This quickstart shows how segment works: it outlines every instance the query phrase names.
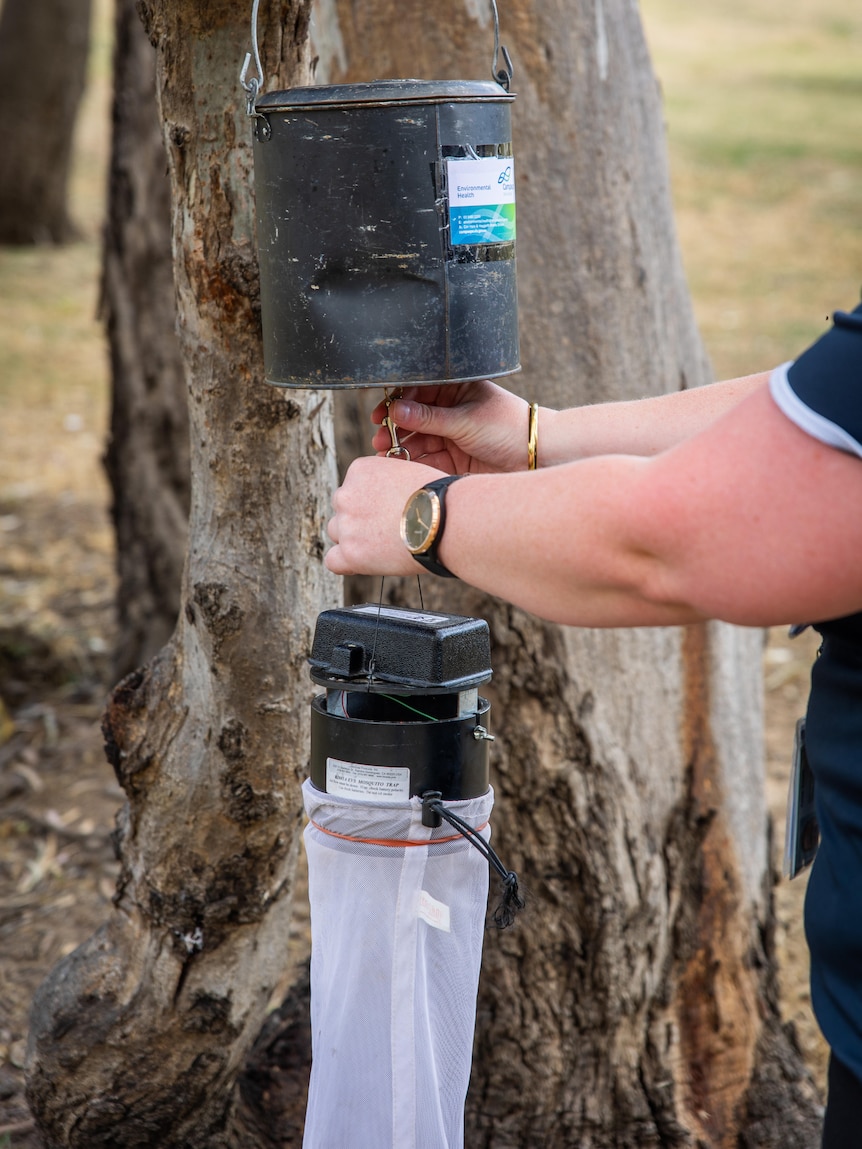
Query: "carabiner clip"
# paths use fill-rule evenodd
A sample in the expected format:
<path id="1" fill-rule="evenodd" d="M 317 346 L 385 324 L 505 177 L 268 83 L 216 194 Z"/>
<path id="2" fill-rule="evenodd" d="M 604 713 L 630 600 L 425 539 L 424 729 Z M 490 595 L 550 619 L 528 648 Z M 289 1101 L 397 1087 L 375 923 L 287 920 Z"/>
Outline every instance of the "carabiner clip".
<path id="1" fill-rule="evenodd" d="M 400 443 L 397 426 L 389 415 L 389 408 L 394 399 L 400 397 L 400 388 L 398 394 L 390 396 L 388 389 L 384 389 L 386 414 L 383 420 L 383 425 L 389 431 L 391 446 L 386 452 L 386 457 L 400 457 L 410 462 L 410 451 Z"/>

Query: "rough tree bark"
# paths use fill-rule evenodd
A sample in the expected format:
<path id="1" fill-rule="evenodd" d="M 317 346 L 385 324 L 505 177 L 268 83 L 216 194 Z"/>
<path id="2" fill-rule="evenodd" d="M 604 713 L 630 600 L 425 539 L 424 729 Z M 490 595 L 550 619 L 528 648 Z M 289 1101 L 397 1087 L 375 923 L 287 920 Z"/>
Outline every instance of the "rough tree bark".
<path id="1" fill-rule="evenodd" d="M 334 473 L 328 404 L 315 394 L 286 395 L 262 383 L 255 246 L 253 237 L 251 132 L 236 78 L 248 40 L 248 9 L 231 1 L 149 0 L 141 5 L 158 55 L 159 94 L 173 190 L 174 259 L 180 332 L 190 397 L 192 489 L 188 552 L 179 625 L 170 643 L 145 667 L 121 681 L 110 699 L 104 723 L 108 753 L 128 798 L 116 833 L 122 864 L 114 914 L 100 931 L 53 970 L 34 1000 L 28 1097 L 49 1146 L 254 1146 L 258 1137 L 237 1122 L 235 1079 L 284 966 L 301 805 L 298 782 L 307 758 L 308 679 L 304 662 L 316 614 L 336 601 L 336 584 L 321 568 L 322 538 Z M 268 74 L 284 86 L 307 79 L 308 0 L 267 5 L 261 24 Z"/>
<path id="2" fill-rule="evenodd" d="M 495 842 L 531 892 L 530 908 L 518 928 L 486 940 L 466 1143 L 496 1149 L 540 1145 L 549 1149 L 766 1146 L 809 1149 L 819 1142 L 816 1091 L 778 1014 L 767 819 L 762 774 L 759 634 L 717 625 L 615 633 L 554 628 L 476 593 L 426 578 L 425 604 L 488 618 L 494 642 Z M 514 144 L 518 191 L 518 253 L 524 375 L 510 382 L 522 395 L 552 405 L 628 398 L 702 384 L 710 372 L 696 329 L 675 239 L 659 98 L 636 8 L 625 0 L 514 0 L 501 6 L 503 38 L 515 60 Z M 490 7 L 484 0 L 438 0 L 432 11 L 418 0 L 399 3 L 396 36 L 388 0 L 324 0 L 313 32 L 319 76 L 334 82 L 392 76 L 487 78 L 492 46 Z M 354 453 L 364 397 L 348 396 L 348 452 Z M 387 598 L 415 603 L 415 585 L 392 585 Z"/>
<path id="3" fill-rule="evenodd" d="M 22 245 L 66 242 L 76 234 L 67 210 L 67 189 L 74 127 L 80 100 L 84 90 L 90 35 L 91 0 L 4 0 L 0 17 L 0 136 L 3 140 L 3 162 L 0 166 L 0 243 Z"/>
<path id="4" fill-rule="evenodd" d="M 105 462 L 111 486 L 119 582 L 117 593 L 118 633 L 114 657 L 114 681 L 150 660 L 169 639 L 178 617 L 189 508 L 189 417 L 182 354 L 176 331 L 176 309 L 172 260 L 170 179 L 156 95 L 156 55 L 132 0 L 116 0 L 112 148 L 103 259 L 103 310 L 111 355 L 112 405 L 110 437 Z"/>

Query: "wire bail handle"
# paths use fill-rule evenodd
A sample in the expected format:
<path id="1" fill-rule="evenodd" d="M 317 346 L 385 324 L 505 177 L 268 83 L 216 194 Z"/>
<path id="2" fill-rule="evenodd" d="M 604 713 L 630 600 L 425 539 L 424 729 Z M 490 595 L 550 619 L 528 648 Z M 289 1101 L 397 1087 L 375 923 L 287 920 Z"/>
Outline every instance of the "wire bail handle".
<path id="1" fill-rule="evenodd" d="M 265 79 L 260 57 L 257 33 L 258 13 L 260 0 L 253 0 L 251 19 L 251 36 L 252 52 L 246 52 L 240 74 L 240 83 L 246 95 L 246 110 L 249 117 L 259 116 L 255 109 L 256 100 L 263 90 Z M 499 35 L 499 18 L 496 0 L 490 0 L 494 26 L 494 53 L 492 63 L 492 74 L 494 79 L 508 93 L 513 73 L 513 67 L 511 58 L 505 46 L 501 46 Z M 257 75 L 249 77 L 248 73 L 253 58 Z M 505 66 L 498 68 L 498 59 L 501 52 Z"/>
<path id="2" fill-rule="evenodd" d="M 248 72 L 252 59 L 252 52 L 246 53 L 239 77 L 240 83 L 246 94 L 247 106 L 247 115 L 251 117 L 256 116 L 255 105 L 257 97 L 263 89 L 265 78 L 261 63 L 257 34 L 258 11 L 260 0 L 253 0 L 251 20 L 251 39 L 253 56 L 257 75 L 252 77 L 248 77 Z"/>
<path id="3" fill-rule="evenodd" d="M 505 91 L 509 91 L 513 73 L 513 65 L 507 48 L 500 44 L 499 29 L 499 18 L 496 0 L 490 0 L 494 24 L 494 52 L 492 64 L 492 73 L 493 77 Z M 502 52 L 504 67 L 498 68 L 498 56 Z"/>

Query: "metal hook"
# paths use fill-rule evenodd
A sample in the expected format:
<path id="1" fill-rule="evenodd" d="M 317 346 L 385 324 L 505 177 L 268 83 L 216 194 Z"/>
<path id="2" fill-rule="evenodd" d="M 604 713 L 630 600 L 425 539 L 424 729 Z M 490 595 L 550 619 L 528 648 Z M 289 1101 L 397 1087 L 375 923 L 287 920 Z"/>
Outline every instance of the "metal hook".
<path id="1" fill-rule="evenodd" d="M 389 433 L 391 441 L 391 446 L 386 452 L 386 457 L 400 457 L 410 462 L 410 451 L 400 443 L 396 425 L 390 416 L 389 409 L 393 400 L 400 397 L 400 387 L 395 395 L 390 396 L 388 387 L 384 391 L 384 401 L 386 409 L 386 415 L 382 421 Z"/>
<path id="2" fill-rule="evenodd" d="M 240 83 L 246 93 L 247 103 L 247 116 L 256 116 L 255 106 L 256 100 L 264 85 L 265 78 L 261 63 L 257 35 L 257 24 L 259 4 L 260 0 L 253 0 L 251 23 L 251 33 L 253 56 L 257 73 L 256 77 L 247 78 L 248 71 L 252 58 L 252 53 L 246 53 L 240 75 Z"/>
<path id="3" fill-rule="evenodd" d="M 499 18 L 496 0 L 490 0 L 494 24 L 494 53 L 492 65 L 492 76 L 508 93 L 513 75 L 513 67 L 511 58 L 506 47 L 500 45 L 499 30 Z M 505 67 L 498 69 L 497 65 L 500 52 L 502 52 Z"/>

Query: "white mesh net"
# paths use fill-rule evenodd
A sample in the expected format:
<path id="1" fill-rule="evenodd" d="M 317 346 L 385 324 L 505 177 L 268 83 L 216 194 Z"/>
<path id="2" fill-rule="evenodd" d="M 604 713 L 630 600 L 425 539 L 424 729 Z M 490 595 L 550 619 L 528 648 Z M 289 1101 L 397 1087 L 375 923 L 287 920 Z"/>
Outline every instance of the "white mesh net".
<path id="1" fill-rule="evenodd" d="M 478 983 L 488 889 L 488 862 L 446 822 L 434 830 L 422 825 L 422 799 L 383 805 L 332 796 L 305 782 L 303 792 L 309 822 L 304 835 L 308 861 L 312 932 L 311 1001 L 313 1056 L 303 1148 L 310 1149 L 459 1149 L 463 1144 L 464 1103 L 469 1081 Z M 445 805 L 488 838 L 494 791 L 482 797 Z"/>

